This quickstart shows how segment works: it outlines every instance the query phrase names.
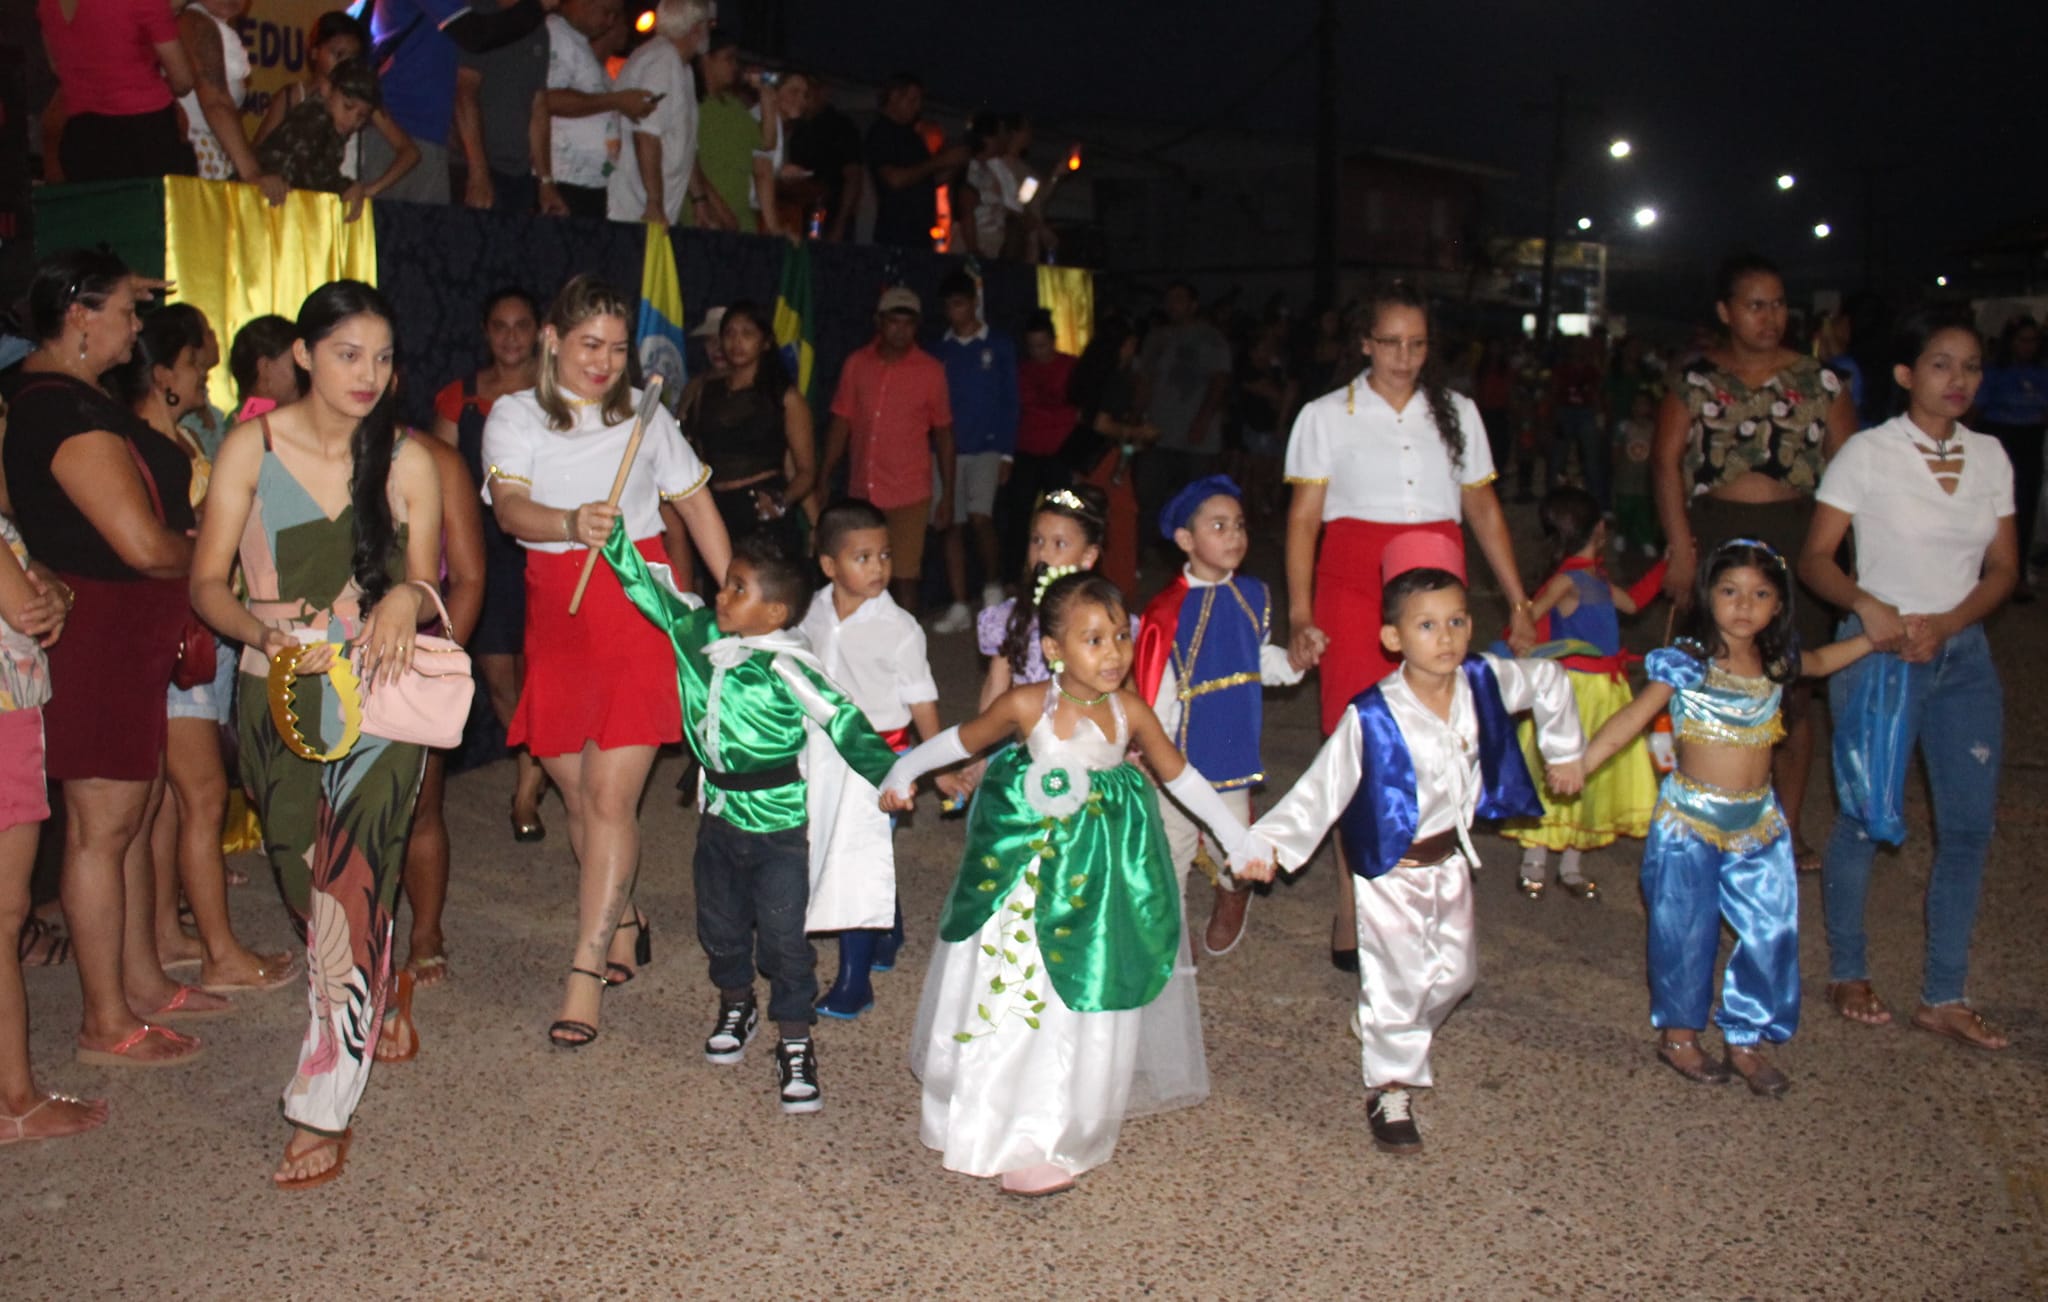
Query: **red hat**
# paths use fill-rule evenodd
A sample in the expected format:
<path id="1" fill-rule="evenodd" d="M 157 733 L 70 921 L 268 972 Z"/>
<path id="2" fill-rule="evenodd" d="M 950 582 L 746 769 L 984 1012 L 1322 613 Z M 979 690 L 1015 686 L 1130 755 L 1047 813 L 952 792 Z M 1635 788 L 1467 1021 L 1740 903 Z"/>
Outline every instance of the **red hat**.
<path id="1" fill-rule="evenodd" d="M 1396 576 L 1413 569 L 1432 568 L 1443 570 L 1455 575 L 1461 583 L 1466 582 L 1466 569 L 1462 543 L 1436 531 L 1416 530 L 1398 535 L 1385 546 L 1381 559 L 1382 583 L 1390 581 Z"/>

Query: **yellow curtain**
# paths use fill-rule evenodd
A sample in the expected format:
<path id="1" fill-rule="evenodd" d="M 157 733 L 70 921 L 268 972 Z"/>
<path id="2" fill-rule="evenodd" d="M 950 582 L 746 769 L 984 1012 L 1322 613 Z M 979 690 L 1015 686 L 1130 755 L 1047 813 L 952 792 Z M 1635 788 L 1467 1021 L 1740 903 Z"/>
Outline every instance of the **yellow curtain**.
<path id="1" fill-rule="evenodd" d="M 354 223 L 345 222 L 337 195 L 294 190 L 282 207 L 272 207 L 252 185 L 174 176 L 164 178 L 165 276 L 176 284 L 174 298 L 203 310 L 226 354 L 236 332 L 255 317 L 272 313 L 294 319 L 306 295 L 323 284 L 341 277 L 377 283 L 376 245 L 370 204 Z M 209 394 L 217 407 L 234 411 L 233 381 L 224 365 L 213 369 Z"/>
<path id="2" fill-rule="evenodd" d="M 1083 351 L 1092 335 L 1094 316 L 1093 273 L 1083 268 L 1041 265 L 1037 269 L 1037 292 L 1039 305 L 1051 313 L 1055 327 L 1056 345 L 1060 351 L 1077 356 Z"/>

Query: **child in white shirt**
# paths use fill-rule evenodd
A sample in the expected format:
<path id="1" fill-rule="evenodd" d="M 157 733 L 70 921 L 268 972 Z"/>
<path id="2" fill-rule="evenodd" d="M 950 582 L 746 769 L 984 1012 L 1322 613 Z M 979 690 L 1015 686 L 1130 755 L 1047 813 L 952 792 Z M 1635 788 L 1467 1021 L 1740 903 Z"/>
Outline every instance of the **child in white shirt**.
<path id="1" fill-rule="evenodd" d="M 858 499 L 838 502 L 821 514 L 816 531 L 817 556 L 829 585 L 818 592 L 800 626 L 832 681 L 842 686 L 876 731 L 900 753 L 915 741 L 938 734 L 937 690 L 929 667 L 924 629 L 887 592 L 893 571 L 886 517 L 872 504 Z M 873 1006 L 870 972 L 892 970 L 904 936 L 900 899 L 893 929 L 841 931 L 839 975 L 817 1007 L 821 1014 L 849 1021 Z M 952 778 L 939 779 L 948 795 L 954 790 Z"/>

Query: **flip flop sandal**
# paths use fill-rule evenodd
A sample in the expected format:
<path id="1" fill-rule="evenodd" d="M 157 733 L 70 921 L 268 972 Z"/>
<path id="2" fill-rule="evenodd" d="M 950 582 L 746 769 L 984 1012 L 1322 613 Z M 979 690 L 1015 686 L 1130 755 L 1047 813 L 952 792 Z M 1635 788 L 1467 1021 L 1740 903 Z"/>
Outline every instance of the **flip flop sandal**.
<path id="1" fill-rule="evenodd" d="M 298 1160 L 325 1150 L 334 1150 L 336 1159 L 332 1165 L 311 1175 L 290 1179 L 273 1179 L 274 1186 L 281 1191 L 301 1191 L 314 1188 L 337 1179 L 343 1172 L 352 1139 L 352 1129 L 337 1137 L 325 1137 L 294 1155 L 287 1145 L 286 1155 L 288 1160 Z"/>
<path id="2" fill-rule="evenodd" d="M 446 955 L 434 955 L 429 957 L 411 960 L 406 965 L 406 970 L 412 974 L 420 987 L 426 987 L 438 984 L 452 975 Z M 437 974 L 430 979 L 428 973 Z"/>
<path id="3" fill-rule="evenodd" d="M 1929 1010 L 1924 1008 L 1915 1012 L 1909 1020 L 1912 1027 L 1985 1052 L 2001 1052 L 2010 1046 L 2010 1038 L 2004 1046 L 1984 1043 L 1983 1038 L 2000 1034 L 1973 1009 L 1959 1005 L 1967 1016 L 1959 1023 L 1937 1012 L 1934 1017 L 1923 1017 Z"/>
<path id="4" fill-rule="evenodd" d="M 1826 987 L 1826 995 L 1834 1011 L 1843 1019 L 1861 1025 L 1875 1027 L 1890 1025 L 1893 1020 L 1888 1008 L 1877 995 L 1868 979 L 1832 982 Z M 1866 1015 L 1859 1016 L 1849 1010 L 1854 1006 Z"/>
<path id="5" fill-rule="evenodd" d="M 110 1048 L 94 1048 L 79 1042 L 74 1059 L 82 1065 L 150 1069 L 183 1065 L 199 1058 L 205 1052 L 200 1041 L 167 1028 L 145 1024 Z M 151 1036 L 161 1037 L 185 1051 L 170 1057 L 160 1058 L 146 1058 L 131 1056 L 133 1050 Z"/>
<path id="6" fill-rule="evenodd" d="M 282 966 L 258 965 L 255 980 L 244 982 L 205 983 L 200 987 L 206 994 L 225 995 L 249 993 L 261 993 L 276 990 L 292 983 L 302 974 L 297 959 L 288 957 Z"/>
<path id="7" fill-rule="evenodd" d="M 1698 1039 L 1684 1042 L 1660 1042 L 1656 1051 L 1657 1059 L 1689 1081 L 1700 1084 L 1717 1085 L 1729 1083 L 1734 1075 L 1727 1066 L 1707 1055 Z M 1689 1048 L 1700 1055 L 1700 1066 L 1690 1068 L 1683 1065 L 1675 1056 L 1675 1051 Z"/>
<path id="8" fill-rule="evenodd" d="M 175 994 L 163 1005 L 143 1016 L 164 1021 L 184 1021 L 188 1022 L 212 1020 L 231 1016 L 236 1011 L 231 1003 L 219 1008 L 202 1008 L 194 1009 L 186 1007 L 194 997 L 207 993 L 196 986 L 181 984 Z"/>
<path id="9" fill-rule="evenodd" d="M 40 1142 L 52 1139 L 67 1138 L 86 1133 L 104 1124 L 106 1119 L 104 1115 L 96 1122 L 79 1130 L 69 1131 L 56 1135 L 29 1135 L 26 1131 L 26 1123 L 45 1108 L 54 1103 L 86 1104 L 86 1100 L 64 1095 L 49 1095 L 43 1097 L 26 1112 L 18 1116 L 0 1116 L 0 1125 L 11 1125 L 15 1132 L 10 1135 L 0 1135 L 0 1146 L 23 1142 Z"/>

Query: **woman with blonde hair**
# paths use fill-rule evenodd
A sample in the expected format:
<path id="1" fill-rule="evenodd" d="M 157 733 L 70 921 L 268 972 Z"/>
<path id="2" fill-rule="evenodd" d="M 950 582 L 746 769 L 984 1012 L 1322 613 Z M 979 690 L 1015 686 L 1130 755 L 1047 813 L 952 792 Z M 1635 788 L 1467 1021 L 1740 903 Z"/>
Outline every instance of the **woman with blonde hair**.
<path id="1" fill-rule="evenodd" d="M 527 548 L 526 675 L 507 741 L 530 749 L 562 794 L 581 874 L 577 939 L 560 1017 L 547 1032 L 553 1044 L 574 1050 L 595 1040 L 601 991 L 629 980 L 652 955 L 647 919 L 630 902 L 640 854 L 636 810 L 659 745 L 682 740 L 682 715 L 672 652 L 665 635 L 639 613 L 608 566 L 596 566 L 576 614 L 568 606 L 589 554 L 621 526 L 650 563 L 664 564 L 662 506 L 672 503 L 715 582 L 722 582 L 730 551 L 726 529 L 706 487 L 709 476 L 666 409 L 656 406 L 615 507 L 607 499 L 628 445 L 641 395 L 630 383 L 630 306 L 622 294 L 591 276 L 577 276 L 562 288 L 543 324 L 541 364 L 535 389 L 504 396 L 494 404 L 484 430 L 485 489 L 500 527 Z"/>

